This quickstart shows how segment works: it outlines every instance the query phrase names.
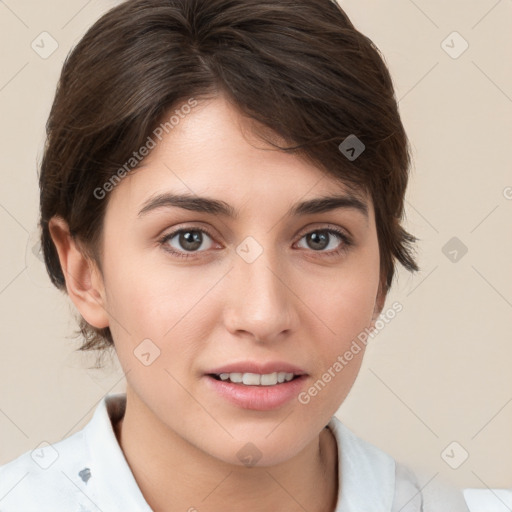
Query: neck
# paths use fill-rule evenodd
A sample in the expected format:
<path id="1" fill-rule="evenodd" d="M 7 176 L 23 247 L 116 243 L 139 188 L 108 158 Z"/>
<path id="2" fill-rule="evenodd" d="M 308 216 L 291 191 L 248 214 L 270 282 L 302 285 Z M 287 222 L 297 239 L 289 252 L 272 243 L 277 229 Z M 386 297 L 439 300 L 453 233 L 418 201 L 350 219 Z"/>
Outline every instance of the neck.
<path id="1" fill-rule="evenodd" d="M 115 425 L 115 432 L 126 459 L 144 497 L 154 512 L 193 511 L 225 512 L 227 502 L 231 509 L 261 512 L 271 510 L 277 512 L 335 512 L 338 488 L 338 465 L 336 441 L 330 429 L 326 428 L 303 450 L 292 459 L 277 465 L 265 467 L 248 467 L 229 464 L 213 457 L 187 442 L 167 427 L 161 424 L 135 396 L 131 396 L 127 400 L 125 416 Z M 152 431 L 151 437 L 145 434 Z"/>

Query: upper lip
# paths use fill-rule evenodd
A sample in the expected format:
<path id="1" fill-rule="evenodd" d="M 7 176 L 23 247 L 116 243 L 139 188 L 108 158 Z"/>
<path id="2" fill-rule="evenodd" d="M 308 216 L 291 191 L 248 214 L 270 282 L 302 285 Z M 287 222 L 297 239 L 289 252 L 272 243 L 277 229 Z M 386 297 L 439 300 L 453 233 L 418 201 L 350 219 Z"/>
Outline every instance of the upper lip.
<path id="1" fill-rule="evenodd" d="M 275 361 L 263 363 L 260 363 L 252 361 L 243 361 L 241 362 L 236 362 L 217 367 L 205 373 L 210 374 L 233 373 L 244 373 L 267 374 L 278 372 L 292 373 L 296 375 L 302 375 L 307 373 L 300 368 L 287 362 Z"/>

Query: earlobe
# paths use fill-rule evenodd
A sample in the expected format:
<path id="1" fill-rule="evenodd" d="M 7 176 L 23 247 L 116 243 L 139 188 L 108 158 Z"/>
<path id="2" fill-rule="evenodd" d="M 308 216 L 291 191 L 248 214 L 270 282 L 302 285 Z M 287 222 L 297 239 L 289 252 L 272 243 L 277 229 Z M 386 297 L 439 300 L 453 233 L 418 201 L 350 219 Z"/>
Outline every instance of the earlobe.
<path id="1" fill-rule="evenodd" d="M 67 293 L 82 316 L 89 324 L 97 328 L 104 328 L 110 325 L 105 305 L 105 297 L 103 281 L 97 265 L 84 255 L 77 243 L 70 235 L 69 228 L 66 221 L 59 217 L 53 217 L 49 223 L 50 234 L 58 252 L 60 263 L 65 277 Z"/>

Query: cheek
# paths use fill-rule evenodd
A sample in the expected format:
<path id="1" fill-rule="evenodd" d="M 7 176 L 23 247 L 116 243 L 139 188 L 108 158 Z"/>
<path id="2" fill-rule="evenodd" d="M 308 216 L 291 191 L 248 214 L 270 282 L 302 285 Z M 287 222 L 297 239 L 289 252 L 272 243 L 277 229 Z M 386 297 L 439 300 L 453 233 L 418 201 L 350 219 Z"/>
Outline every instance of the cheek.
<path id="1" fill-rule="evenodd" d="M 205 274 L 198 276 L 198 268 L 188 267 L 178 268 L 163 264 L 151 264 L 139 258 L 137 254 L 124 253 L 122 256 L 112 251 L 105 267 L 108 312 L 111 320 L 111 330 L 116 343 L 116 348 L 119 358 L 123 360 L 125 369 L 139 363 L 134 357 L 134 352 L 142 351 L 139 345 L 144 342 L 150 352 L 161 352 L 151 368 L 162 367 L 182 374 L 185 360 L 188 367 L 212 331 L 212 322 L 220 317 L 211 298 L 212 294 L 209 290 L 214 289 L 219 275 Z M 150 343 L 143 340 L 150 340 L 157 348 Z M 181 355 L 176 359 L 176 353 Z"/>
<path id="2" fill-rule="evenodd" d="M 339 280 L 332 278 L 315 292 L 309 294 L 308 303 L 311 302 L 314 306 L 314 311 L 320 318 L 324 319 L 328 327 L 338 335 L 343 335 L 351 325 L 366 327 L 370 322 L 375 304 L 377 289 L 377 284 L 370 279 L 358 280 L 341 275 Z"/>
<path id="3" fill-rule="evenodd" d="M 335 272 L 326 273 L 321 276 L 309 276 L 304 282 L 301 293 L 312 313 L 318 317 L 324 325 L 324 329 L 331 341 L 328 346 L 339 350 L 366 328 L 370 326 L 376 304 L 379 282 L 379 258 L 370 250 L 368 254 L 362 254 L 360 258 L 354 258 L 346 265 L 342 266 Z"/>
<path id="4" fill-rule="evenodd" d="M 152 336 L 160 338 L 198 301 L 200 290 L 195 290 L 193 281 L 186 282 L 186 278 L 182 273 L 164 265 L 153 265 L 150 258 L 143 259 L 136 251 L 128 250 L 116 253 L 116 248 L 112 248 L 105 262 L 105 274 L 109 277 L 106 281 L 109 312 L 119 322 L 124 321 L 126 329 L 134 335 L 146 337 Z"/>
<path id="5" fill-rule="evenodd" d="M 327 285 L 317 293 L 308 295 L 311 301 L 311 309 L 321 321 L 311 321 L 309 335 L 314 344 L 314 349 L 310 352 L 316 372 L 310 382 L 310 386 L 297 398 L 306 413 L 325 421 L 334 415 L 349 393 L 358 375 L 365 351 L 367 335 L 365 330 L 370 326 L 375 302 L 375 287 L 371 280 L 363 281 L 348 279 L 344 282 Z"/>
<path id="6" fill-rule="evenodd" d="M 303 323 L 303 327 L 309 329 L 309 338 L 314 341 L 314 355 L 318 372 L 316 377 L 318 385 L 308 393 L 311 402 L 308 406 L 321 412 L 323 406 L 333 414 L 348 393 L 356 378 L 360 368 L 366 345 L 367 336 L 374 312 L 379 282 L 379 261 L 377 245 L 366 252 L 358 254 L 358 258 L 347 259 L 347 264 L 340 266 L 337 272 L 323 275 L 310 276 L 302 283 L 301 294 L 307 304 L 311 319 L 311 323 Z"/>
<path id="7" fill-rule="evenodd" d="M 349 384 L 355 378 L 359 369 L 364 352 L 365 344 L 360 341 L 370 325 L 375 305 L 375 286 L 370 282 L 352 282 L 348 280 L 343 283 L 331 285 L 323 289 L 322 293 L 318 293 L 311 297 L 311 308 L 321 321 L 321 327 L 315 321 L 316 329 L 311 323 L 311 330 L 310 334 L 315 343 L 315 350 L 321 372 L 327 371 L 340 357 L 344 360 L 342 372 L 331 370 L 344 375 L 334 380 L 346 380 Z"/>

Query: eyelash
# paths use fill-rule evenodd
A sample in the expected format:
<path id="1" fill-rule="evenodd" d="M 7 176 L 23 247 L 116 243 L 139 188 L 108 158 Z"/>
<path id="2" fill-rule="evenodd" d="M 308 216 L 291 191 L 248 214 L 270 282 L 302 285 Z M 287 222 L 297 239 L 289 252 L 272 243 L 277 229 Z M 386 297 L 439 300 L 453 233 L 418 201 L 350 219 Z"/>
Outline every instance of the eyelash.
<path id="1" fill-rule="evenodd" d="M 322 254 L 328 257 L 335 257 L 347 252 L 353 244 L 352 240 L 342 231 L 335 227 L 331 226 L 327 228 L 314 229 L 304 233 L 300 236 L 299 241 L 309 234 L 318 232 L 327 233 L 337 236 L 342 242 L 341 246 L 337 249 L 328 252 L 322 251 L 316 251 L 312 250 L 312 252 Z M 167 242 L 179 234 L 184 232 L 195 231 L 204 233 L 213 239 L 213 236 L 206 228 L 186 227 L 185 228 L 181 228 L 160 238 L 159 243 L 165 251 L 179 258 L 187 258 L 195 256 L 196 254 L 205 251 L 193 251 L 188 253 L 174 250 L 175 249 L 170 248 Z"/>

